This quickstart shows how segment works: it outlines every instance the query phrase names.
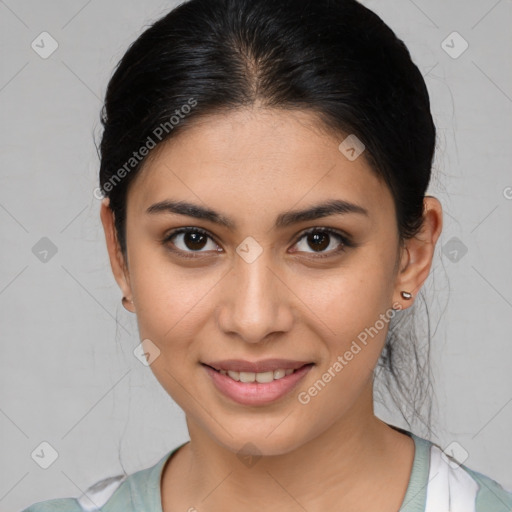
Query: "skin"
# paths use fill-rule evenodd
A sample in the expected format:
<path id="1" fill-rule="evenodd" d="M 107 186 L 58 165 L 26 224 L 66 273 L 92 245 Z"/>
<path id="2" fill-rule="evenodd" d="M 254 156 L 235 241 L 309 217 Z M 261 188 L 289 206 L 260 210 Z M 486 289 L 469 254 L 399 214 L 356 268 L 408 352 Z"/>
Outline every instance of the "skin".
<path id="1" fill-rule="evenodd" d="M 437 198 L 426 196 L 423 229 L 400 250 L 393 198 L 387 187 L 374 175 L 363 154 L 352 162 L 337 149 L 343 138 L 324 131 L 313 113 L 267 110 L 256 107 L 204 118 L 154 150 L 130 188 L 127 200 L 127 258 L 121 254 L 107 198 L 102 203 L 101 214 L 112 270 L 124 296 L 134 301 L 124 306 L 137 315 L 141 340 L 150 339 L 161 351 L 150 367 L 159 382 L 185 413 L 191 442 L 181 448 L 164 468 L 161 487 L 163 512 L 179 510 L 220 511 L 278 511 L 373 510 L 396 512 L 402 503 L 410 477 L 414 453 L 413 439 L 393 429 L 373 414 L 372 374 L 385 342 L 388 322 L 367 344 L 307 405 L 299 402 L 296 395 L 312 386 L 361 333 L 394 307 L 409 308 L 429 273 L 436 244 L 442 228 L 442 208 Z M 294 391 L 271 404 L 256 407 L 236 404 L 216 390 L 200 362 L 234 358 L 256 360 L 277 357 L 316 363 Z M 367 208 L 369 217 L 354 213 L 320 218 L 277 229 L 273 226 L 277 214 L 310 206 L 328 199 L 344 199 Z M 204 220 L 170 213 L 146 214 L 148 206 L 165 199 L 185 200 L 217 211 L 236 222 L 235 230 Z M 348 233 L 359 246 L 334 254 L 341 241 L 332 234 L 320 249 L 302 232 L 307 229 L 327 227 Z M 211 235 L 198 244 L 180 234 L 172 240 L 177 250 L 200 255 L 189 259 L 174 255 L 162 241 L 171 230 L 185 226 L 202 228 Z M 248 264 L 235 250 L 250 235 L 263 248 L 260 257 Z M 262 455 L 252 466 L 244 464 L 238 454 Z M 413 300 L 405 301 L 400 295 L 402 289 L 413 293 Z"/>

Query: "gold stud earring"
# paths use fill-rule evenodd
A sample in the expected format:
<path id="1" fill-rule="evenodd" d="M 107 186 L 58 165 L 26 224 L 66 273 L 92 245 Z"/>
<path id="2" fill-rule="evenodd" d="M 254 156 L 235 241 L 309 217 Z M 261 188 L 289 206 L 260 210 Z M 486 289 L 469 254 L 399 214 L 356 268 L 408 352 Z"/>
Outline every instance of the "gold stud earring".
<path id="1" fill-rule="evenodd" d="M 123 296 L 122 301 L 122 303 L 125 308 L 126 309 L 131 312 L 127 307 L 127 303 L 130 302 L 128 303 L 134 304 L 132 299 L 128 300 L 127 298 Z"/>

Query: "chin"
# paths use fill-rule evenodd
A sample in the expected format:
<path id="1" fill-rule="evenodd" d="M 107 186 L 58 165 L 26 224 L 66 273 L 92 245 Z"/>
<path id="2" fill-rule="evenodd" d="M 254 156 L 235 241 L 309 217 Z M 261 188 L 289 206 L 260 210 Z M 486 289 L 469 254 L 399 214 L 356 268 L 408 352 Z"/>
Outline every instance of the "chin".
<path id="1" fill-rule="evenodd" d="M 263 431 L 258 431 L 253 429 L 245 429 L 239 432 L 235 431 L 230 431 L 232 437 L 223 432 L 221 438 L 215 437 L 217 443 L 241 457 L 248 456 L 258 457 L 263 456 L 272 456 L 283 455 L 292 452 L 303 444 L 307 442 L 306 438 L 293 437 L 294 428 L 290 430 L 278 427 L 273 433 L 271 428 Z M 281 430 L 278 434 L 277 430 Z"/>

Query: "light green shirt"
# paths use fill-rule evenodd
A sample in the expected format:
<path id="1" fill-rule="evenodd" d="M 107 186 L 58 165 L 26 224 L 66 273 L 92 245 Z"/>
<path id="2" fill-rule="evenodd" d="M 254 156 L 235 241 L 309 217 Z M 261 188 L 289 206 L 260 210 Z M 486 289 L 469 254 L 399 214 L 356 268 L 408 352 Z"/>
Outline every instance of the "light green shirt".
<path id="1" fill-rule="evenodd" d="M 392 427 L 412 437 L 415 444 L 415 452 L 413 466 L 405 496 L 399 512 L 512 512 L 512 493 L 488 477 L 457 463 L 443 453 L 439 446 L 408 431 Z M 54 499 L 33 504 L 22 512 L 111 512 L 162 512 L 160 481 L 164 465 L 185 442 L 165 455 L 153 466 L 128 475 L 122 475 L 101 480 L 91 487 L 80 498 L 66 498 Z"/>

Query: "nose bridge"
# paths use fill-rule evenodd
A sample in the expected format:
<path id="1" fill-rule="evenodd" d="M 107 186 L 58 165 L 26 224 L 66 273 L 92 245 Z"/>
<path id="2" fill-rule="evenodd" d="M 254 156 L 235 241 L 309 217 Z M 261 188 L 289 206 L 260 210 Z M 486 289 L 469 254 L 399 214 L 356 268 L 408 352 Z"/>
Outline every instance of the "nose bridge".
<path id="1" fill-rule="evenodd" d="M 219 317 L 221 328 L 227 332 L 235 332 L 245 341 L 255 343 L 265 338 L 269 333 L 288 329 L 291 316 L 286 304 L 282 289 L 284 285 L 276 275 L 272 263 L 271 249 L 263 249 L 254 239 L 246 240 L 239 245 L 228 285 L 229 289 L 222 304 L 222 310 Z"/>

